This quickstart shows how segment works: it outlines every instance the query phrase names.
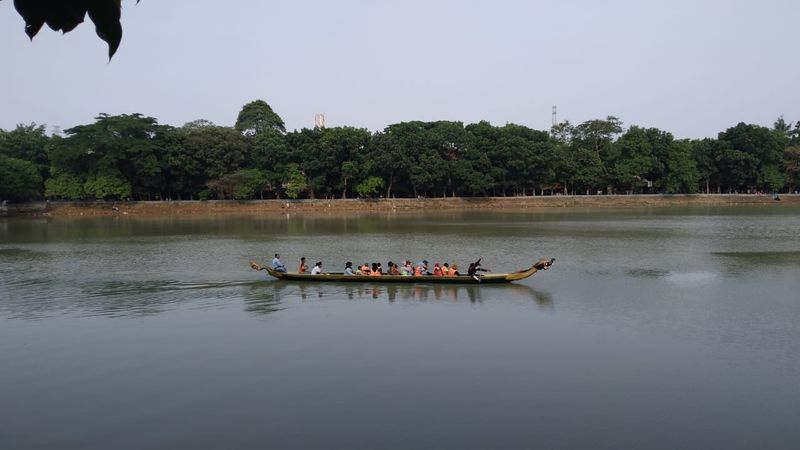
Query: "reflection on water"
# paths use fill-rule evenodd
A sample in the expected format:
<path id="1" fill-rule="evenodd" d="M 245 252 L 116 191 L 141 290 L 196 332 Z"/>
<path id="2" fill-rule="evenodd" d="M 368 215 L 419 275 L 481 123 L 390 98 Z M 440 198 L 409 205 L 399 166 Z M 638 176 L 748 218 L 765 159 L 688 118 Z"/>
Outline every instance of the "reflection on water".
<path id="1" fill-rule="evenodd" d="M 52 277 L 29 277 L 12 281 L 2 286 L 0 293 L 5 289 L 12 289 L 17 293 L 0 302 L 0 311 L 7 317 L 17 319 L 37 320 L 60 314 L 71 313 L 85 317 L 111 317 L 130 318 L 156 315 L 186 305 L 201 309 L 220 307 L 220 301 L 236 296 L 236 291 L 240 286 L 260 285 L 264 282 L 192 282 L 173 280 L 102 281 L 77 284 L 65 284 L 61 281 Z M 59 296 L 48 295 L 48 292 L 58 292 Z"/>
<path id="2" fill-rule="evenodd" d="M 800 266 L 800 251 L 789 250 L 785 251 L 738 251 L 714 252 L 711 254 L 721 260 L 727 271 L 733 274 L 740 274 L 754 270 L 774 270 L 790 268 L 795 268 Z"/>
<path id="3" fill-rule="evenodd" d="M 682 288 L 692 288 L 697 287 L 711 283 L 715 281 L 717 277 L 717 274 L 713 272 L 701 271 L 695 272 L 679 272 L 671 273 L 665 278 L 675 285 Z"/>
<path id="4" fill-rule="evenodd" d="M 636 268 L 634 269 L 630 269 L 626 272 L 631 276 L 637 278 L 645 278 L 652 279 L 663 278 L 669 275 L 669 271 L 660 269 Z"/>
<path id="5" fill-rule="evenodd" d="M 28 249 L 11 247 L 9 248 L 0 248 L 0 258 L 29 259 L 43 257 L 45 253 L 32 251 Z"/>
<path id="6" fill-rule="evenodd" d="M 145 219 L 107 218 L 72 220 L 0 220 L 0 448 L 320 448 L 333 441 L 340 448 L 643 448 L 743 448 L 794 448 L 800 437 L 796 423 L 800 394 L 800 302 L 796 302 L 800 262 L 800 208 L 761 208 L 551 212 L 547 214 L 487 212 L 300 217 L 265 214 L 249 217 Z M 453 261 L 474 261 L 479 256 L 498 273 L 526 267 L 540 255 L 558 258 L 554 269 L 511 285 L 408 285 L 295 283 L 268 279 L 246 267 L 248 259 L 268 260 L 277 251 L 293 266 L 302 255 L 334 266 L 333 261 L 436 257 Z"/>
<path id="7" fill-rule="evenodd" d="M 488 301 L 510 299 L 533 300 L 541 310 L 553 310 L 553 298 L 549 292 L 538 290 L 524 284 L 493 285 L 479 286 L 474 285 L 416 284 L 394 284 L 378 285 L 367 283 L 362 284 L 344 283 L 311 283 L 280 281 L 272 281 L 248 285 L 244 296 L 246 311 L 263 314 L 282 310 L 281 304 L 287 303 L 292 299 L 310 300 L 343 297 L 350 300 L 382 300 L 392 303 L 400 301 L 410 301 L 427 302 L 432 301 L 481 303 Z"/>

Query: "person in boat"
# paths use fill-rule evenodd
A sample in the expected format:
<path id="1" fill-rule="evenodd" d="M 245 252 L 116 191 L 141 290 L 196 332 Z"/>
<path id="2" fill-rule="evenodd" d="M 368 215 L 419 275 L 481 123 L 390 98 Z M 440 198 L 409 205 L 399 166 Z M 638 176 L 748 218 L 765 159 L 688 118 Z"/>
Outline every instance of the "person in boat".
<path id="1" fill-rule="evenodd" d="M 479 258 L 476 262 L 470 263 L 467 274 L 474 279 L 480 283 L 480 277 L 478 272 L 485 272 L 489 270 L 480 267 L 480 265 L 482 258 Z"/>
<path id="2" fill-rule="evenodd" d="M 381 276 L 382 274 L 377 263 L 373 263 L 371 273 L 368 275 L 373 276 Z"/>
<path id="3" fill-rule="evenodd" d="M 307 273 L 308 269 L 308 267 L 306 263 L 306 259 L 305 257 L 301 257 L 300 264 L 298 268 L 298 274 L 303 274 Z"/>
<path id="4" fill-rule="evenodd" d="M 445 262 L 441 268 L 442 276 L 450 276 L 450 270 L 449 263 Z"/>
<path id="5" fill-rule="evenodd" d="M 322 270 L 322 262 L 316 262 L 314 267 L 311 271 L 311 275 L 318 275 L 323 273 Z"/>
<path id="6" fill-rule="evenodd" d="M 439 263 L 434 263 L 433 270 L 433 275 L 436 276 L 442 276 L 442 271 L 439 265 Z"/>
<path id="7" fill-rule="evenodd" d="M 379 273 L 379 274 L 383 275 L 383 270 L 382 266 L 380 262 L 378 262 L 377 265 L 377 270 Z"/>
<path id="8" fill-rule="evenodd" d="M 400 275 L 400 272 L 398 268 L 397 264 L 394 263 L 390 261 L 389 264 L 389 275 Z"/>
<path id="9" fill-rule="evenodd" d="M 272 261 L 272 270 L 276 272 L 286 272 L 287 270 L 283 263 L 280 261 L 278 252 L 276 253 L 273 260 Z"/>
<path id="10" fill-rule="evenodd" d="M 403 266 L 407 276 L 412 276 L 414 273 L 414 269 L 410 261 L 411 260 L 406 260 Z"/>
<path id="11" fill-rule="evenodd" d="M 457 264 L 453 264 L 452 268 L 450 270 L 450 276 L 460 276 L 460 274 L 458 271 L 458 266 Z"/>
<path id="12" fill-rule="evenodd" d="M 346 264 L 344 271 L 344 274 L 347 275 L 355 275 L 355 274 L 352 267 L 353 262 L 348 261 Z"/>
<path id="13" fill-rule="evenodd" d="M 368 263 L 365 262 L 364 264 L 360 266 L 357 272 L 358 275 L 370 275 L 370 269 Z"/>
<path id="14" fill-rule="evenodd" d="M 426 260 L 421 261 L 415 269 L 414 276 L 421 276 L 430 275 L 430 272 L 428 272 L 428 261 Z"/>

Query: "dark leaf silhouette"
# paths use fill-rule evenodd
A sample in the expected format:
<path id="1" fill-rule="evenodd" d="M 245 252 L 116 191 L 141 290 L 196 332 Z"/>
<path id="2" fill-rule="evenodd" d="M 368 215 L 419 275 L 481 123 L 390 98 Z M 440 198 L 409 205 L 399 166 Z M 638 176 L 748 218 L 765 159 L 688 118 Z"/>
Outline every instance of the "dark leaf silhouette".
<path id="1" fill-rule="evenodd" d="M 53 30 L 65 33 L 70 31 L 83 22 L 87 13 L 95 26 L 97 35 L 109 45 L 109 59 L 114 55 L 118 48 L 122 37 L 122 28 L 120 23 L 121 7 L 121 0 L 14 0 L 15 7 L 25 21 L 25 32 L 32 39 L 40 30 L 45 23 Z"/>

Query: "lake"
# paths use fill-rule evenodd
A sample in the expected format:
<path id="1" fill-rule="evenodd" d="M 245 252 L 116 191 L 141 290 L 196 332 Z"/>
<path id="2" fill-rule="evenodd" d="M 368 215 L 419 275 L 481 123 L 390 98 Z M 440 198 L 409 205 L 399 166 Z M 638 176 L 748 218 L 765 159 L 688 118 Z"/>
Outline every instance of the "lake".
<path id="1" fill-rule="evenodd" d="M 800 434 L 800 208 L 782 205 L 761 207 L 520 212 L 487 211 L 329 215 L 218 216 L 183 218 L 0 218 L 0 441 L 3 449 L 308 448 L 340 449 L 407 448 L 465 449 L 586 448 L 708 449 L 797 448 Z M 540 257 L 556 257 L 553 268 L 516 284 L 491 286 L 309 284 L 274 281 L 248 267 L 249 259 L 268 264 L 276 251 L 293 270 L 302 255 L 332 271 L 348 260 L 358 263 L 407 259 L 466 264 L 479 257 L 495 273 L 527 268 Z"/>

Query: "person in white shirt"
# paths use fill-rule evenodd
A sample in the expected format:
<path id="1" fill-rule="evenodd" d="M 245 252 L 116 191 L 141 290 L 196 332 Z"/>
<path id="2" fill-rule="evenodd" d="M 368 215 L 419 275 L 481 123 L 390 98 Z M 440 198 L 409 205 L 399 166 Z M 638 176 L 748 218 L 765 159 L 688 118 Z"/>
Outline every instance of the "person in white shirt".
<path id="1" fill-rule="evenodd" d="M 312 275 L 317 275 L 322 273 L 322 264 L 321 262 L 317 262 L 311 272 Z"/>

